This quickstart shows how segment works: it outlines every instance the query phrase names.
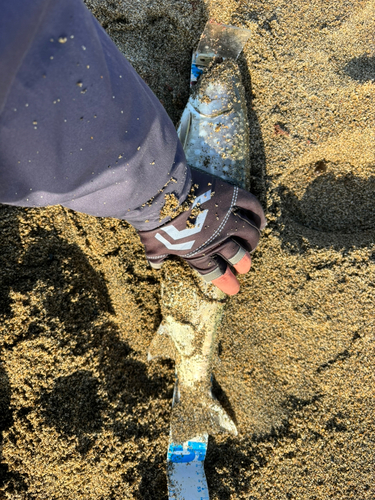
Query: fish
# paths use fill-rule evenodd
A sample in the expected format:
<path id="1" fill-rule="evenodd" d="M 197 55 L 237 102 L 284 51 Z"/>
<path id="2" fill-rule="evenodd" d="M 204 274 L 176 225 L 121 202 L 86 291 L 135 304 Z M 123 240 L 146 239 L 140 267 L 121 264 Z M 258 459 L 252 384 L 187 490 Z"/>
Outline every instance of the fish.
<path id="1" fill-rule="evenodd" d="M 217 334 L 227 299 L 226 295 L 214 286 L 204 282 L 197 272 L 191 270 L 189 266 L 176 260 L 169 260 L 163 267 L 163 274 L 161 286 L 161 311 L 163 319 L 149 349 L 149 360 L 159 357 L 175 360 L 176 383 L 171 420 L 171 438 L 174 443 L 186 442 L 205 433 L 212 435 L 225 432 L 237 435 L 235 424 L 212 394 L 211 383 L 213 367 L 217 359 L 218 338 Z"/>
<path id="2" fill-rule="evenodd" d="M 233 420 L 212 394 L 212 371 L 218 360 L 218 332 L 228 297 L 213 285 L 205 282 L 199 274 L 178 258 L 172 258 L 163 264 L 161 283 L 161 307 L 162 321 L 149 347 L 148 359 L 167 358 L 174 360 L 176 373 L 176 385 L 174 393 L 171 420 L 171 440 L 173 444 L 204 441 L 206 435 L 228 434 L 237 435 L 237 429 Z M 238 65 L 233 59 L 217 62 L 213 55 L 210 63 L 194 88 L 183 113 L 177 131 L 185 152 L 187 163 L 192 167 L 211 174 L 245 189 L 249 189 L 249 128 L 247 117 L 245 94 Z"/>

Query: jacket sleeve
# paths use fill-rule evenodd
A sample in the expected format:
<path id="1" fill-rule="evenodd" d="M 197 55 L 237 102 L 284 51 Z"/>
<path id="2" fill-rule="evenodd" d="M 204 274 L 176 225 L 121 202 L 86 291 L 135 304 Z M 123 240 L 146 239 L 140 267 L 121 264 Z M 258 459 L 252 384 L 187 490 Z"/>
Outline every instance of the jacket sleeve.
<path id="1" fill-rule="evenodd" d="M 81 0 L 0 0 L 0 203 L 34 207 L 58 204 L 96 216 L 107 216 L 125 219 L 142 231 L 160 226 L 159 214 L 167 194 L 174 193 L 181 203 L 185 199 L 190 188 L 191 176 L 173 124 L 159 101 L 120 52 Z"/>

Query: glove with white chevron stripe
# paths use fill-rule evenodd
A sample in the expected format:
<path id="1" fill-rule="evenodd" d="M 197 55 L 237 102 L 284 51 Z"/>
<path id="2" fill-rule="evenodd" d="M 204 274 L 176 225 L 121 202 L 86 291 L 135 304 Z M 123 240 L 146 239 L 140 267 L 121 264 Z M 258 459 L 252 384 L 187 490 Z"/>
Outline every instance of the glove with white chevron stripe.
<path id="1" fill-rule="evenodd" d="M 168 255 L 176 255 L 184 259 L 190 266 L 198 271 L 206 281 L 211 282 L 224 292 L 232 296 L 239 291 L 239 283 L 232 271 L 231 266 L 238 272 L 242 274 L 249 271 L 251 264 L 250 254 L 257 246 L 261 230 L 267 225 L 261 205 L 255 196 L 242 189 L 227 183 L 218 178 L 192 169 L 192 191 L 185 203 L 175 209 L 175 216 L 167 223 L 151 231 L 139 231 L 140 238 L 145 247 L 147 259 L 152 267 L 160 268 Z"/>

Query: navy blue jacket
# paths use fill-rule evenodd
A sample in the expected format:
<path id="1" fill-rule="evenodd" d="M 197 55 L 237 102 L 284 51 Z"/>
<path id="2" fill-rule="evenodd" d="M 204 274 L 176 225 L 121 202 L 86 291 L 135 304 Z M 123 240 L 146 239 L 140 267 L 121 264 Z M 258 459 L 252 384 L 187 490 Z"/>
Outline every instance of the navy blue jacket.
<path id="1" fill-rule="evenodd" d="M 0 203 L 23 206 L 42 206 L 58 204 L 96 216 L 109 216 L 127 220 L 138 229 L 152 229 L 160 225 L 159 212 L 166 194 L 174 192 L 181 202 L 185 199 L 190 188 L 191 179 L 182 148 L 172 123 L 159 101 L 126 60 L 81 0 L 0 0 Z"/>

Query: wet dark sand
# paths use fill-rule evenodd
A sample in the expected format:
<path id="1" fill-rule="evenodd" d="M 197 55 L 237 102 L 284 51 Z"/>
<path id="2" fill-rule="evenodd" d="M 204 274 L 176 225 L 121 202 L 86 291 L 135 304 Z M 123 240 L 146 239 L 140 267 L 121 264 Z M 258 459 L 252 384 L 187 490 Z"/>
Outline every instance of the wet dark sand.
<path id="1" fill-rule="evenodd" d="M 220 362 L 215 369 L 215 393 L 238 425 L 239 437 L 210 439 L 206 470 L 212 499 L 299 499 L 372 499 L 375 495 L 374 350 L 375 310 L 375 192 L 374 104 L 375 90 L 375 1 L 272 1 L 190 1 L 156 0 L 139 2 L 87 0 L 87 4 L 162 102 L 176 123 L 188 98 L 190 56 L 208 17 L 254 30 L 239 63 L 247 94 L 252 146 L 251 165 L 252 191 L 261 199 L 269 221 L 249 274 L 241 279 L 241 293 L 230 299 L 221 329 Z M 165 463 L 174 375 L 173 363 L 147 363 L 147 348 L 160 321 L 160 275 L 147 267 L 141 244 L 134 230 L 121 220 L 98 219 L 56 207 L 45 209 L 20 209 L 2 206 L 0 210 L 1 242 L 0 430 L 1 434 L 0 499 L 143 499 L 161 500 L 167 498 Z"/>

